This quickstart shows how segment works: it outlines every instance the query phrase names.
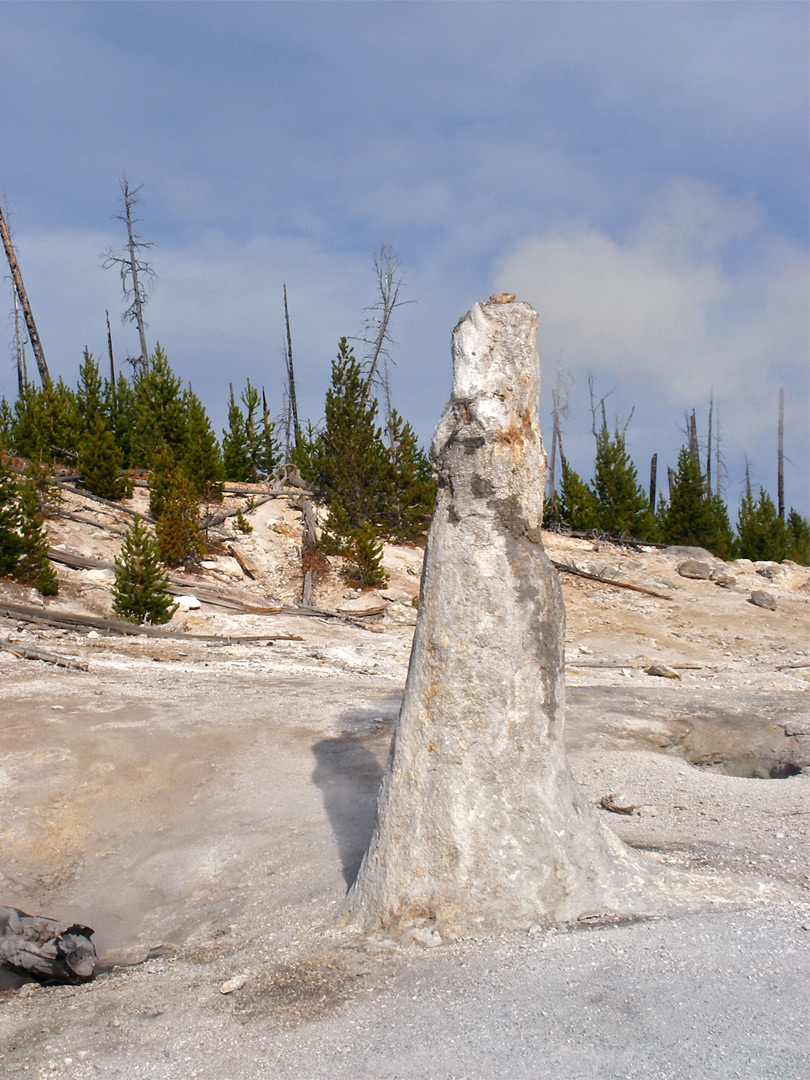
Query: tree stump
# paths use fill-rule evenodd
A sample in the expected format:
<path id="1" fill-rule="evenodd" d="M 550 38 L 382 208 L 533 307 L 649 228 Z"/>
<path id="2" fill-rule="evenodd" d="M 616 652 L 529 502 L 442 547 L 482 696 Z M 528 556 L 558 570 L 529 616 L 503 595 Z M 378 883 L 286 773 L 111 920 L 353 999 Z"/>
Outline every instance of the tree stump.
<path id="1" fill-rule="evenodd" d="M 541 531 L 546 461 L 538 423 L 539 361 L 536 350 L 537 315 L 527 303 L 494 301 L 475 305 L 455 328 L 453 339 L 454 383 L 452 397 L 433 439 L 432 454 L 438 481 L 438 499 L 427 542 L 419 612 L 403 703 L 379 798 L 375 831 L 343 910 L 344 919 L 367 931 L 400 932 L 425 921 L 447 935 L 647 911 L 652 894 L 662 903 L 655 865 L 645 866 L 596 817 L 569 774 L 563 742 L 565 613 L 559 579 L 542 546 Z"/>
<path id="2" fill-rule="evenodd" d="M 90 940 L 94 930 L 83 925 L 75 924 L 68 926 L 46 917 L 29 915 L 16 908 L 0 906 L 0 964 L 24 973 L 44 982 L 80 983 L 92 980 L 96 962 L 95 948 Z"/>

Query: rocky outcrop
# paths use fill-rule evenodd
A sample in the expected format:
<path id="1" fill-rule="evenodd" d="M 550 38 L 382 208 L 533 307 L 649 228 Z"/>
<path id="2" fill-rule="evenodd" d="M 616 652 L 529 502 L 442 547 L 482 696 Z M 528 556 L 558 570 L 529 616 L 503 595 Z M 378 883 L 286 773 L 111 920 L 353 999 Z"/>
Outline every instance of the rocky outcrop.
<path id="1" fill-rule="evenodd" d="M 476 305 L 457 325 L 453 338 L 454 380 L 452 398 L 433 439 L 433 458 L 440 489 L 426 549 L 419 614 L 404 697 L 388 768 L 382 784 L 373 839 L 343 910 L 346 918 L 362 928 L 406 932 L 408 927 L 435 927 L 442 935 L 647 910 L 656 870 L 643 864 L 603 826 L 583 800 L 568 771 L 563 744 L 565 614 L 558 576 L 544 552 L 540 534 L 546 462 L 538 425 L 539 365 L 536 349 L 536 314 L 526 303 L 498 301 Z"/>

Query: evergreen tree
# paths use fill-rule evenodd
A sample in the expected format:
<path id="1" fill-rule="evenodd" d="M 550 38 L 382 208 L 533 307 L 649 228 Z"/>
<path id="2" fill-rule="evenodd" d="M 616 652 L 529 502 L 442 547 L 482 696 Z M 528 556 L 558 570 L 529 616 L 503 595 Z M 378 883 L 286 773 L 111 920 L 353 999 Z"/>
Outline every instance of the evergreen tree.
<path id="1" fill-rule="evenodd" d="M 376 421 L 377 401 L 366 396 L 366 382 L 359 364 L 344 338 L 339 343 L 338 357 L 333 361 L 331 386 L 326 395 L 324 431 L 322 437 L 323 452 L 320 467 L 329 511 L 323 534 L 327 549 L 341 551 L 356 529 L 366 524 L 377 526 L 384 520 L 386 504 L 391 495 L 392 469 Z"/>
<path id="2" fill-rule="evenodd" d="M 307 482 L 315 485 L 323 493 L 323 472 L 322 467 L 324 455 L 323 437 L 308 420 L 305 426 L 299 426 L 298 440 L 291 449 L 290 462 L 298 468 L 302 478 Z"/>
<path id="3" fill-rule="evenodd" d="M 209 501 L 222 500 L 222 483 L 225 477 L 220 447 L 212 428 L 207 414 L 200 400 L 189 386 L 185 396 L 185 405 L 187 416 L 186 437 L 185 446 L 181 460 L 182 470 L 193 486 L 198 498 L 205 498 Z"/>
<path id="4" fill-rule="evenodd" d="M 0 576 L 7 576 L 13 573 L 19 560 L 22 549 L 22 541 L 20 536 L 21 516 L 19 502 L 19 492 L 17 478 L 4 456 L 0 453 Z"/>
<path id="5" fill-rule="evenodd" d="M 169 445 L 164 444 L 154 453 L 152 468 L 149 475 L 150 513 L 155 520 L 159 519 L 165 511 L 177 467 L 175 456 Z"/>
<path id="6" fill-rule="evenodd" d="M 598 506 L 596 497 L 589 487 L 564 459 L 562 465 L 562 479 L 559 492 L 558 510 L 561 521 L 576 532 L 588 532 L 599 528 Z"/>
<path id="7" fill-rule="evenodd" d="M 166 565 L 173 567 L 190 563 L 198 563 L 206 554 L 206 543 L 201 527 L 199 506 L 195 489 L 179 468 L 172 476 L 163 510 L 157 520 L 155 528 L 161 559 Z"/>
<path id="8" fill-rule="evenodd" d="M 12 437 L 13 418 L 14 414 L 6 399 L 2 398 L 0 401 L 0 452 L 10 452 L 13 444 Z"/>
<path id="9" fill-rule="evenodd" d="M 172 371 L 166 355 L 158 343 L 148 370 L 142 370 L 137 376 L 134 387 L 133 430 L 131 447 L 132 463 L 134 467 L 147 469 L 152 468 L 155 457 L 163 447 L 168 447 L 176 459 L 182 454 L 186 433 L 186 413 L 181 387 L 181 381 Z"/>
<path id="10" fill-rule="evenodd" d="M 616 537 L 626 536 L 642 539 L 654 539 L 656 530 L 654 515 L 650 509 L 648 497 L 639 484 L 636 469 L 626 450 L 624 434 L 617 428 L 612 438 L 604 426 L 597 440 L 597 455 L 595 464 L 593 489 L 597 502 L 598 525 L 603 532 Z"/>
<path id="11" fill-rule="evenodd" d="M 661 521 L 663 541 L 667 544 L 697 546 L 705 548 L 721 558 L 730 558 L 733 541 L 733 537 L 725 505 L 719 496 L 707 494 L 706 478 L 701 474 L 699 465 L 688 447 L 683 447 L 679 453 L 678 466 L 671 489 L 669 505 L 664 508 Z"/>
<path id="12" fill-rule="evenodd" d="M 177 608 L 168 595 L 168 578 L 161 564 L 157 544 L 139 517 L 136 516 L 131 527 L 126 532 L 120 554 L 115 560 L 115 580 L 113 588 L 113 611 L 125 619 L 141 624 L 147 621 L 152 624 L 161 624 L 169 621 Z"/>
<path id="13" fill-rule="evenodd" d="M 345 554 L 350 564 L 349 579 L 362 587 L 375 587 L 385 585 L 389 577 L 383 567 L 383 547 L 372 525 L 367 522 L 353 529 L 345 549 Z"/>
<path id="14" fill-rule="evenodd" d="M 131 494 L 131 486 L 127 477 L 122 468 L 123 456 L 115 441 L 114 435 L 107 425 L 102 411 L 99 407 L 92 415 L 89 426 L 80 443 L 78 465 L 82 481 L 86 489 L 92 493 L 108 499 L 116 500 Z"/>
<path id="15" fill-rule="evenodd" d="M 426 534 L 435 503 L 436 487 L 427 455 L 420 448 L 411 425 L 403 421 L 396 410 L 392 410 L 389 428 L 391 475 L 391 489 L 389 498 L 384 510 L 384 527 L 391 537 L 402 542 L 413 541 Z"/>
<path id="16" fill-rule="evenodd" d="M 105 419 L 114 436 L 116 444 L 121 452 L 123 469 L 135 468 L 133 458 L 133 436 L 136 428 L 135 413 L 135 393 L 131 384 L 124 375 L 120 374 L 116 383 L 106 380 L 104 386 L 104 409 Z"/>
<path id="17" fill-rule="evenodd" d="M 82 423 L 75 394 L 60 378 L 56 383 L 50 382 L 40 390 L 29 383 L 24 387 L 15 404 L 11 435 L 13 447 L 20 456 L 32 461 L 50 461 L 66 452 L 69 457 L 78 450 L 78 444 L 82 428 Z"/>
<path id="18" fill-rule="evenodd" d="M 234 398 L 233 388 L 231 385 L 228 413 L 228 428 L 223 431 L 222 448 L 225 475 L 228 480 L 236 482 L 250 482 L 253 478 L 245 417 Z"/>
<path id="19" fill-rule="evenodd" d="M 40 503 L 35 480 L 27 476 L 19 486 L 20 546 L 19 558 L 13 572 L 15 579 L 24 584 L 33 586 L 44 596 L 56 595 L 58 591 L 58 579 L 49 560 L 48 538 L 40 508 Z"/>
<path id="20" fill-rule="evenodd" d="M 787 558 L 802 565 L 810 565 L 810 525 L 807 518 L 802 517 L 795 509 L 791 508 L 786 523 L 788 538 Z"/>
<path id="21" fill-rule="evenodd" d="M 773 501 L 764 489 L 760 487 L 759 498 L 756 503 L 750 491 L 747 491 L 741 502 L 738 520 L 736 549 L 738 557 L 759 561 L 781 561 L 787 556 L 788 546 L 788 534 L 785 524 L 779 517 Z"/>
<path id="22" fill-rule="evenodd" d="M 90 428 L 96 415 L 104 408 L 104 388 L 97 363 L 92 354 L 85 348 L 79 375 L 79 382 L 76 398 L 78 410 L 84 433 Z"/>

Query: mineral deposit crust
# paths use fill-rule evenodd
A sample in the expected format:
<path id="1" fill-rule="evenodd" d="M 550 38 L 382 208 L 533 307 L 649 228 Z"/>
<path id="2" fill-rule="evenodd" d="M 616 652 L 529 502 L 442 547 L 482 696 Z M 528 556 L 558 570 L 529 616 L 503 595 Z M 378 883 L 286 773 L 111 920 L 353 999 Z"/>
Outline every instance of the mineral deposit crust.
<path id="1" fill-rule="evenodd" d="M 426 919 L 446 934 L 657 910 L 665 906 L 659 867 L 634 855 L 599 822 L 569 775 L 563 743 L 565 614 L 559 580 L 541 545 L 541 529 L 546 461 L 538 424 L 539 361 L 536 349 L 537 315 L 526 302 L 477 303 L 454 329 L 452 397 L 434 436 L 432 451 L 439 493 L 426 547 L 420 608 L 403 703 L 378 803 L 375 832 L 344 909 L 345 918 L 365 930 L 397 931 Z"/>

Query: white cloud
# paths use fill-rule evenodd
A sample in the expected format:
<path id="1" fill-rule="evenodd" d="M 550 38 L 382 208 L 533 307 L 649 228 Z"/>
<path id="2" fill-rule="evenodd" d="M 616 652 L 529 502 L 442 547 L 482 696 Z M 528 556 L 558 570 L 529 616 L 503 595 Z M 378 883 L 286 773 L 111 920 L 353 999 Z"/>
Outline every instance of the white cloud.
<path id="1" fill-rule="evenodd" d="M 807 260 L 796 244 L 758 240 L 763 214 L 753 201 L 733 198 L 706 184 L 680 179 L 659 192 L 629 237 L 619 239 L 583 222 L 568 221 L 547 234 L 528 238 L 502 260 L 496 275 L 497 286 L 518 293 L 538 308 L 543 352 L 553 357 L 563 353 L 571 371 L 599 370 L 626 384 L 632 382 L 678 405 L 706 397 L 712 387 L 730 395 L 744 382 L 748 393 L 779 369 L 797 369 L 807 363 Z M 736 250 L 744 240 L 745 257 Z"/>

